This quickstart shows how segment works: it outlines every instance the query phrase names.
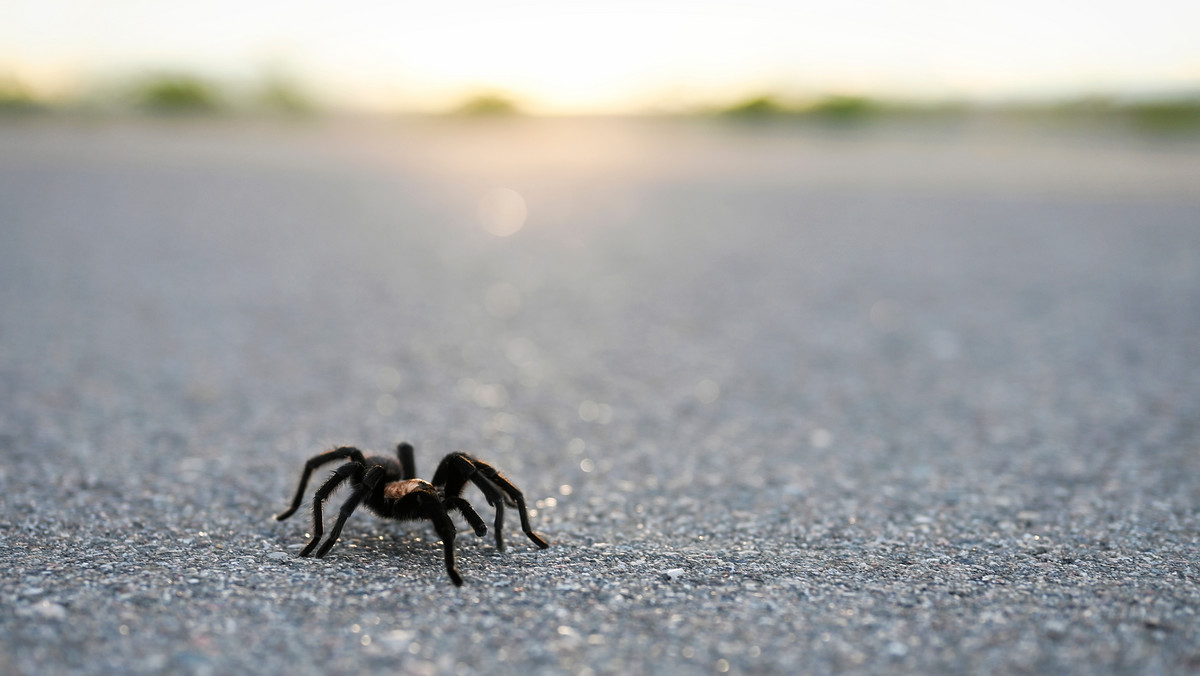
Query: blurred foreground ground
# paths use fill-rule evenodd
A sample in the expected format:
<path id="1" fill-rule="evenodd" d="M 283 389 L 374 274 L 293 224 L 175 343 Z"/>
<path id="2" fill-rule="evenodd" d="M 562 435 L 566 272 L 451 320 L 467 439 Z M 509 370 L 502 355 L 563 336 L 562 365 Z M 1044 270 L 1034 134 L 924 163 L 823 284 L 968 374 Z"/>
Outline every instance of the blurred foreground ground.
<path id="1" fill-rule="evenodd" d="M 0 126 L 0 570 L 0 673 L 24 673 L 651 673 L 1180 673 L 1200 669 L 1200 146 L 1192 141 L 986 127 L 843 130 L 701 121 L 511 120 L 462 122 L 6 122 Z M 327 560 L 297 559 L 308 526 L 302 516 L 277 524 L 305 458 L 337 442 L 382 451 L 408 438 L 427 478 L 442 454 L 460 448 L 492 461 L 523 487 L 551 549 L 538 552 L 511 526 L 505 555 L 460 527 L 461 589 L 449 585 L 431 527 L 355 516 Z M 477 205 L 490 188 L 523 194 L 529 214 L 523 230 L 501 239 L 480 227 Z M 489 520 L 482 495 L 467 494 Z"/>

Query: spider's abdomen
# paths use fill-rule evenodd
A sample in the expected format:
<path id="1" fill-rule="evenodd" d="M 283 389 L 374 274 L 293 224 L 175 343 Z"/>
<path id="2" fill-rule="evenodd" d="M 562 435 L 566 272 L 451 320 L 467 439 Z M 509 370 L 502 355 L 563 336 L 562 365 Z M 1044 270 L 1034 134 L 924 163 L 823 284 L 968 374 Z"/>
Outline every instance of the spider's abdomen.
<path id="1" fill-rule="evenodd" d="M 394 481 L 385 485 L 383 492 L 385 498 L 396 500 L 400 499 L 416 491 L 427 490 L 431 492 L 435 492 L 434 486 L 428 482 L 420 479 L 407 479 L 409 480 Z"/>

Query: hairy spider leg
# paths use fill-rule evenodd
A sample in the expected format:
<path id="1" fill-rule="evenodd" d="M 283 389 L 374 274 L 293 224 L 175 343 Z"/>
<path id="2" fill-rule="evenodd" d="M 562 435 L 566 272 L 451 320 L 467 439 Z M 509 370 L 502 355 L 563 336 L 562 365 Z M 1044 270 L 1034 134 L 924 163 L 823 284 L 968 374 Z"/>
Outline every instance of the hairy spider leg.
<path id="1" fill-rule="evenodd" d="M 440 489 L 447 496 L 460 496 L 469 478 L 475 471 L 475 465 L 467 454 L 460 452 L 455 452 L 444 457 L 436 470 L 431 484 Z M 495 496 L 484 492 L 490 505 Z"/>
<path id="2" fill-rule="evenodd" d="M 317 558 L 322 558 L 332 547 L 340 535 L 345 523 L 365 497 L 373 493 L 387 472 L 380 466 L 373 466 L 365 472 L 354 491 L 341 508 L 338 517 L 325 542 L 316 553 Z"/>
<path id="3" fill-rule="evenodd" d="M 487 532 L 487 528 L 482 519 L 469 502 L 462 498 L 457 496 L 450 496 L 445 499 L 444 505 L 448 513 L 452 509 L 458 510 L 466 519 L 472 527 L 477 536 L 484 536 Z"/>
<path id="4" fill-rule="evenodd" d="M 548 548 L 548 544 L 531 529 L 522 493 L 509 481 L 489 464 L 473 458 L 464 453 L 456 452 L 445 457 L 434 474 L 433 485 L 442 487 L 446 496 L 460 496 L 468 480 L 479 488 L 487 500 L 496 510 L 494 525 L 495 537 L 497 549 L 503 551 L 505 548 L 502 534 L 505 503 L 514 504 L 518 509 L 523 531 L 539 548 Z"/>
<path id="5" fill-rule="evenodd" d="M 477 486 L 484 495 L 488 503 L 496 509 L 493 528 L 496 546 L 499 551 L 504 551 L 503 528 L 505 505 L 504 497 L 496 486 L 478 473 L 478 461 L 461 452 L 451 454 L 444 458 L 438 472 L 435 472 L 434 484 L 438 486 L 439 474 L 446 479 L 445 494 L 459 496 L 468 481 Z"/>
<path id="6" fill-rule="evenodd" d="M 425 516 L 433 525 L 443 544 L 446 570 L 452 581 L 457 586 L 462 586 L 463 580 L 456 568 L 455 559 L 454 543 L 456 535 L 456 529 L 444 506 L 435 496 L 426 494 L 418 494 L 417 499 L 422 501 Z M 480 518 L 476 514 L 476 519 Z"/>
<path id="7" fill-rule="evenodd" d="M 444 500 L 440 492 L 427 482 L 416 479 L 394 481 L 371 488 L 366 500 L 369 508 L 380 516 L 398 520 L 423 519 L 431 522 L 442 541 L 448 575 L 457 586 L 463 584 L 455 566 L 454 542 L 457 531 L 448 513 L 449 509 L 462 507 L 450 501 Z M 474 527 L 484 527 L 482 521 L 466 501 L 462 501 L 468 511 L 463 513 Z"/>
<path id="8" fill-rule="evenodd" d="M 364 463 L 364 457 L 361 451 L 353 447 L 343 446 L 313 457 L 307 461 L 301 476 L 298 487 L 290 507 L 284 511 L 276 515 L 275 519 L 279 521 L 285 520 L 295 513 L 303 501 L 303 496 L 312 472 L 323 465 L 336 460 L 347 459 L 360 463 Z"/>
<path id="9" fill-rule="evenodd" d="M 414 449 L 412 445 L 406 442 L 402 442 L 397 445 L 397 454 L 401 467 L 401 478 L 406 480 L 417 478 L 414 455 Z"/>
<path id="10" fill-rule="evenodd" d="M 548 543 L 533 531 L 528 519 L 527 510 L 523 494 L 516 486 L 490 464 L 477 460 L 473 460 L 477 472 L 471 476 L 472 480 L 477 486 L 481 486 L 481 479 L 504 492 L 506 499 L 516 504 L 523 532 L 540 548 L 545 549 L 549 547 Z M 501 507 L 497 507 L 497 512 L 499 517 Z"/>
<path id="11" fill-rule="evenodd" d="M 348 462 L 335 470 L 330 477 L 315 493 L 313 499 L 313 534 L 311 540 L 300 553 L 301 558 L 307 556 L 318 545 L 323 533 L 323 518 L 322 507 L 324 502 L 335 489 L 348 478 L 355 477 L 357 483 L 361 483 L 365 469 L 364 463 L 356 462 Z"/>
<path id="12" fill-rule="evenodd" d="M 505 544 L 503 538 L 503 526 L 505 510 L 505 501 L 496 486 L 479 475 L 474 468 L 469 476 L 470 481 L 482 491 L 490 504 L 495 508 L 494 525 L 494 534 L 497 549 L 501 552 L 505 550 Z"/>
<path id="13" fill-rule="evenodd" d="M 451 497 L 460 497 L 467 483 L 476 473 L 476 467 L 471 458 L 464 453 L 456 452 L 448 455 L 441 461 L 434 475 L 433 484 L 441 488 L 447 499 Z M 487 502 L 495 508 L 494 531 L 497 549 L 503 551 L 504 547 L 502 531 L 504 510 L 503 499 L 498 490 L 489 484 L 483 485 L 475 482 L 484 494 Z"/>

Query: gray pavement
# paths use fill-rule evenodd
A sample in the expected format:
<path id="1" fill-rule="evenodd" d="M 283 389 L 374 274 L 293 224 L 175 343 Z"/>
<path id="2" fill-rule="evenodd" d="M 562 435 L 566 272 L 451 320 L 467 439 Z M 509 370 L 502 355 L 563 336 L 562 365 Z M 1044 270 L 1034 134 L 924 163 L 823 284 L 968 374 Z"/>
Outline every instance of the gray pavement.
<path id="1" fill-rule="evenodd" d="M 855 130 L 648 120 L 255 122 L 11 120 L 0 122 L 0 571 L 0 673 L 621 673 L 1185 673 L 1200 671 L 1200 149 L 1196 141 L 994 125 Z M 460 589 L 449 585 L 432 528 L 356 514 L 327 559 L 300 559 L 307 514 L 277 524 L 306 457 L 342 442 L 385 453 L 403 438 L 414 443 L 423 477 L 444 453 L 462 448 L 496 464 L 523 488 L 550 549 L 537 551 L 510 522 L 505 554 L 459 525 Z M 521 231 L 499 238 L 480 227 L 479 200 L 495 187 L 523 194 L 529 214 Z M 481 494 L 467 495 L 491 519 Z"/>

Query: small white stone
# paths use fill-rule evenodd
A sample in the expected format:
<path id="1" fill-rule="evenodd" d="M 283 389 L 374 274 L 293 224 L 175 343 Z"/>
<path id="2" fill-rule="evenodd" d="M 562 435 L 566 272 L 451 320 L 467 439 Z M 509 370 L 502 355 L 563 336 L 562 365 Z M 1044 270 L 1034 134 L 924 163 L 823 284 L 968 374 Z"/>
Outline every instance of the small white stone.
<path id="1" fill-rule="evenodd" d="M 1049 620 L 1044 625 L 1044 629 L 1048 637 L 1055 639 L 1059 639 L 1065 636 L 1068 628 L 1066 624 L 1058 620 Z"/>
<path id="2" fill-rule="evenodd" d="M 60 604 L 45 600 L 28 607 L 17 614 L 28 616 L 35 616 L 50 619 L 60 620 L 66 618 L 67 614 L 66 608 Z"/>

